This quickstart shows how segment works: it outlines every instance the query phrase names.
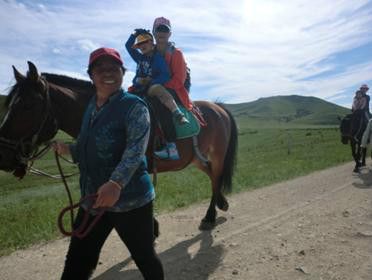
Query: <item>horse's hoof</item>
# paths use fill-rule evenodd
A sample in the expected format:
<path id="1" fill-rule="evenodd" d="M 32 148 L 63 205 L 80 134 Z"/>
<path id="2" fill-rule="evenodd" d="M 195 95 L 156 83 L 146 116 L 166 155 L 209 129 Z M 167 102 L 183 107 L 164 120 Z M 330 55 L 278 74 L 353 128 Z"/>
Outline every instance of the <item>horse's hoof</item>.
<path id="1" fill-rule="evenodd" d="M 215 226 L 215 222 L 211 222 L 204 219 L 203 219 L 200 224 L 199 226 L 199 230 L 205 231 L 212 230 Z"/>
<path id="2" fill-rule="evenodd" d="M 359 168 L 354 168 L 353 172 L 355 173 L 359 173 Z"/>
<path id="3" fill-rule="evenodd" d="M 226 199 L 222 198 L 220 199 L 218 199 L 217 202 L 217 206 L 220 210 L 225 211 L 227 211 L 229 209 L 229 205 Z"/>
<path id="4" fill-rule="evenodd" d="M 226 212 L 229 208 L 229 204 L 226 202 L 227 203 L 217 204 L 217 207 L 221 210 Z"/>

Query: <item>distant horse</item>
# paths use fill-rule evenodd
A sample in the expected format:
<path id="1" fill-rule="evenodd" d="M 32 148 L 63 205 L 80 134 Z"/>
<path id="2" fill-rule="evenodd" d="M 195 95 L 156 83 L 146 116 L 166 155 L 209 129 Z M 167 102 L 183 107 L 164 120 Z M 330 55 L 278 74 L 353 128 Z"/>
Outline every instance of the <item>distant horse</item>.
<path id="1" fill-rule="evenodd" d="M 52 74 L 39 75 L 36 66 L 28 61 L 29 70 L 26 77 L 13 66 L 14 75 L 17 82 L 10 91 L 5 102 L 7 112 L 0 127 L 0 170 L 11 172 L 18 177 L 24 176 L 29 162 L 40 146 L 53 138 L 59 129 L 76 138 L 79 132 L 83 114 L 88 102 L 95 91 L 93 86 L 90 82 Z M 228 210 L 229 205 L 223 193 L 225 191 L 231 191 L 232 185 L 232 178 L 236 163 L 236 157 L 238 140 L 237 127 L 234 119 L 229 111 L 220 105 L 205 101 L 198 101 L 194 104 L 198 106 L 207 124 L 200 132 L 197 138 L 200 152 L 209 161 L 205 165 L 195 153 L 193 148 L 194 144 L 191 138 L 177 140 L 176 143 L 181 159 L 176 161 L 156 160 L 156 166 L 157 172 L 181 170 L 192 163 L 208 175 L 211 181 L 212 195 L 208 210 L 200 225 L 200 229 L 210 229 L 215 225 L 217 212 L 215 206 L 224 211 Z M 153 146 L 149 145 L 147 156 L 151 172 L 154 165 L 151 150 Z"/>
<path id="2" fill-rule="evenodd" d="M 353 158 L 355 162 L 355 166 L 352 172 L 359 172 L 359 167 L 365 166 L 366 162 L 365 157 L 366 159 L 366 149 L 360 147 L 362 137 L 368 122 L 364 114 L 365 114 L 363 110 L 358 110 L 350 114 L 346 115 L 341 121 L 340 125 L 341 139 L 342 144 L 348 144 L 349 141 L 350 143 Z"/>

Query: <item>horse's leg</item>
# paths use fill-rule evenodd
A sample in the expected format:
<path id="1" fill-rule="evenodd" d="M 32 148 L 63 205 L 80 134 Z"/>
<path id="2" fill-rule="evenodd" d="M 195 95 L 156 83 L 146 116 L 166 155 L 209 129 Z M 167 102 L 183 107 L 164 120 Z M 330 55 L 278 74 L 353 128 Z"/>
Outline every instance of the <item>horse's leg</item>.
<path id="1" fill-rule="evenodd" d="M 202 219 L 200 224 L 199 227 L 200 230 L 210 230 L 214 228 L 215 226 L 216 219 L 217 213 L 215 206 L 216 204 L 216 199 L 215 194 L 212 194 L 212 196 L 208 209 L 204 218 Z"/>
<path id="2" fill-rule="evenodd" d="M 202 220 L 199 227 L 200 230 L 208 230 L 212 229 L 215 225 L 217 215 L 216 206 L 223 211 L 227 211 L 229 207 L 228 201 L 227 200 L 223 194 L 221 188 L 221 180 L 216 178 L 211 178 L 212 184 L 212 195 L 210 203 L 207 211 L 205 216 Z"/>
<path id="3" fill-rule="evenodd" d="M 210 162 L 208 170 L 202 167 L 199 163 L 195 165 L 207 173 L 211 181 L 212 195 L 210 203 L 207 211 L 205 216 L 202 220 L 199 229 L 203 230 L 207 230 L 212 229 L 215 225 L 217 213 L 216 206 L 223 211 L 227 211 L 229 207 L 228 203 L 222 192 L 222 176 L 224 168 L 224 153 L 217 149 L 214 153 L 210 154 Z"/>
<path id="4" fill-rule="evenodd" d="M 353 172 L 357 173 L 359 172 L 360 162 L 359 163 L 360 154 L 358 154 L 357 147 L 356 148 L 357 144 L 356 141 L 352 139 L 350 142 L 352 153 L 353 158 L 355 162 L 355 166 L 353 170 Z"/>
<path id="5" fill-rule="evenodd" d="M 208 166 L 203 165 L 199 160 L 197 157 L 194 157 L 193 163 L 196 167 L 202 171 L 207 174 L 211 181 L 212 190 L 212 194 L 209 206 L 205 216 L 204 217 L 201 221 L 199 228 L 201 230 L 208 230 L 212 229 L 215 225 L 216 218 L 217 212 L 215 208 L 216 204 L 216 194 L 214 190 L 215 190 L 215 182 L 213 179 L 212 173 L 211 162 L 209 162 Z"/>
<path id="6" fill-rule="evenodd" d="M 195 156 L 193 161 L 196 166 L 207 174 L 211 180 L 212 194 L 211 200 L 205 216 L 202 220 L 199 228 L 202 230 L 207 230 L 215 227 L 217 213 L 216 206 L 221 210 L 225 211 L 229 208 L 229 204 L 223 194 L 223 191 L 231 192 L 232 181 L 232 177 L 235 166 L 238 136 L 236 123 L 230 112 L 217 104 L 209 104 L 209 109 L 201 108 L 208 125 L 207 127 L 202 130 L 198 137 L 199 146 L 202 153 L 207 156 L 209 162 L 208 166 L 204 166 Z"/>
<path id="7" fill-rule="evenodd" d="M 218 180 L 218 184 L 217 191 L 218 189 L 217 204 L 218 208 L 224 211 L 227 211 L 229 207 L 227 200 L 223 194 L 223 192 L 231 192 L 232 188 L 232 179 L 235 167 L 236 167 L 237 150 L 238 144 L 238 131 L 236 123 L 231 113 L 224 108 L 223 109 L 228 116 L 228 121 L 230 128 L 228 140 L 224 158 L 216 158 L 218 162 L 222 161 L 223 163 L 219 172 Z M 228 125 L 226 123 L 225 127 Z"/>
<path id="8" fill-rule="evenodd" d="M 365 148 L 361 148 L 361 161 L 362 159 L 361 164 L 361 166 L 366 166 L 366 155 L 367 149 Z"/>
<path id="9" fill-rule="evenodd" d="M 159 237 L 160 233 L 159 228 L 159 223 L 155 217 L 153 219 L 153 226 L 154 240 Z"/>
<path id="10" fill-rule="evenodd" d="M 359 169 L 362 165 L 362 149 L 357 141 L 355 144 L 356 145 L 355 150 L 356 148 L 356 155 L 358 166 Z"/>

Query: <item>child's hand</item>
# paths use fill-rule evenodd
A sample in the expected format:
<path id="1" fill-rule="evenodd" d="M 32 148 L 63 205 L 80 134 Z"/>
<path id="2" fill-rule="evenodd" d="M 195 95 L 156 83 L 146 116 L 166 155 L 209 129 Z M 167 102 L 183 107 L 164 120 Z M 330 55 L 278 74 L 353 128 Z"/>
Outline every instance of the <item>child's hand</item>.
<path id="1" fill-rule="evenodd" d="M 141 78 L 137 78 L 137 83 L 143 86 L 147 86 L 151 81 L 152 80 L 151 77 L 145 77 Z"/>
<path id="2" fill-rule="evenodd" d="M 150 30 L 146 30 L 142 28 L 138 28 L 136 29 L 135 29 L 133 34 L 136 36 L 137 36 L 144 33 L 148 33 L 149 31 Z"/>
<path id="3" fill-rule="evenodd" d="M 150 77 L 145 77 L 144 80 L 144 85 L 148 85 L 152 80 L 152 78 Z"/>

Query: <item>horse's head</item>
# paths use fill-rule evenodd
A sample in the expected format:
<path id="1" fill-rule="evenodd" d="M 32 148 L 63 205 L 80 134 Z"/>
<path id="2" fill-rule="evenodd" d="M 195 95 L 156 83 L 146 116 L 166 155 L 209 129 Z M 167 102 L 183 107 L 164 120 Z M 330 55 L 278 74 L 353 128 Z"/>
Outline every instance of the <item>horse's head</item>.
<path id="1" fill-rule="evenodd" d="M 22 75 L 13 65 L 13 70 L 16 83 L 10 91 L 5 102 L 5 107 L 6 113 L 0 126 L 0 170 L 11 172 L 17 177 L 22 178 L 25 174 L 28 163 L 36 154 L 39 146 L 54 137 L 57 131 L 57 125 L 51 111 L 51 107 L 48 82 L 39 75 L 37 69 L 33 63 L 28 62 L 29 69 L 26 76 Z"/>

